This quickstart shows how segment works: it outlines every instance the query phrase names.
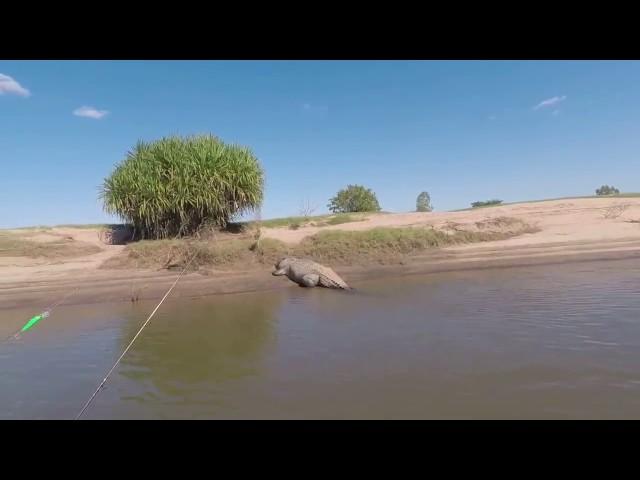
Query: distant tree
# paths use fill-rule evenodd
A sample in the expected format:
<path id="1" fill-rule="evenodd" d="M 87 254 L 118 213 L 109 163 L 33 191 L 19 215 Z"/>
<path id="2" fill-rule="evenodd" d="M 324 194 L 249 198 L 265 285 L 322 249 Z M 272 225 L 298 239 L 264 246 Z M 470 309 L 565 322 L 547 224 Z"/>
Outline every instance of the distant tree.
<path id="1" fill-rule="evenodd" d="M 313 204 L 308 200 L 305 200 L 302 205 L 301 209 L 300 210 L 300 215 L 304 217 L 308 217 L 312 215 L 317 209 L 317 205 Z"/>
<path id="2" fill-rule="evenodd" d="M 477 201 L 472 203 L 471 206 L 474 208 L 484 207 L 491 206 L 496 206 L 502 204 L 503 200 L 494 199 L 493 200 L 483 201 Z"/>
<path id="3" fill-rule="evenodd" d="M 429 193 L 423 190 L 418 196 L 416 202 L 416 211 L 421 212 L 430 212 L 433 210 Z"/>
<path id="4" fill-rule="evenodd" d="M 596 195 L 600 196 L 609 195 L 616 195 L 620 193 L 620 191 L 616 188 L 612 186 L 606 185 L 604 185 L 597 189 L 596 190 Z"/>
<path id="5" fill-rule="evenodd" d="M 335 213 L 364 212 L 371 212 L 380 211 L 381 209 L 376 196 L 372 190 L 359 185 L 349 185 L 344 189 L 340 190 L 330 201 L 328 205 L 329 210 Z"/>

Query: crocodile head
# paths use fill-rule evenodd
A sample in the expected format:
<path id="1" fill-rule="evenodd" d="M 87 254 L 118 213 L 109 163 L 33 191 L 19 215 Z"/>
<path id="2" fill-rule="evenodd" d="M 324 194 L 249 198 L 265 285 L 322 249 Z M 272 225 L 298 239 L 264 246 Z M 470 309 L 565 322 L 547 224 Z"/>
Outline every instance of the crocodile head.
<path id="1" fill-rule="evenodd" d="M 272 272 L 272 275 L 277 276 L 282 275 L 286 275 L 290 266 L 296 259 L 292 257 L 284 257 L 275 264 L 276 270 Z"/>

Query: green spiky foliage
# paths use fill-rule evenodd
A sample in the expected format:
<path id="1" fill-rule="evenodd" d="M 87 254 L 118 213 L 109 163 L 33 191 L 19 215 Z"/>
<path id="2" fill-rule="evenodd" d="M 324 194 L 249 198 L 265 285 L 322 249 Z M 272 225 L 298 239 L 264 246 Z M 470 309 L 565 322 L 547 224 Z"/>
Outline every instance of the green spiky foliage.
<path id="1" fill-rule="evenodd" d="M 134 227 L 139 238 L 155 239 L 191 235 L 205 224 L 212 224 L 223 228 L 233 218 L 259 208 L 263 199 L 264 173 L 258 160 L 251 150 L 242 146 L 226 144 L 213 135 L 201 135 L 183 138 L 175 135 L 151 142 L 140 141 L 104 182 L 100 193 L 106 212 L 117 215 Z"/>

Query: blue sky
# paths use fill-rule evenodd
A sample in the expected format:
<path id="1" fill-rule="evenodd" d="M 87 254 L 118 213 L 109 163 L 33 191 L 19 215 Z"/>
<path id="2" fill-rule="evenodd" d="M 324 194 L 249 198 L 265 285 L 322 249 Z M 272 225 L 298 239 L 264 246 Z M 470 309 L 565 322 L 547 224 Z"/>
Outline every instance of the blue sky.
<path id="1" fill-rule="evenodd" d="M 297 215 L 305 199 L 319 207 L 316 213 L 324 213 L 329 198 L 347 184 L 356 183 L 372 188 L 386 211 L 412 211 L 418 194 L 427 189 L 436 210 L 465 208 L 473 201 L 494 198 L 510 201 L 588 194 L 605 182 L 625 191 L 640 191 L 640 62 L 489 61 L 254 61 L 165 61 L 0 61 L 0 227 L 70 223 L 94 223 L 108 220 L 96 195 L 100 184 L 138 139 L 153 140 L 169 134 L 213 133 L 224 140 L 252 147 L 267 172 L 263 218 Z"/>

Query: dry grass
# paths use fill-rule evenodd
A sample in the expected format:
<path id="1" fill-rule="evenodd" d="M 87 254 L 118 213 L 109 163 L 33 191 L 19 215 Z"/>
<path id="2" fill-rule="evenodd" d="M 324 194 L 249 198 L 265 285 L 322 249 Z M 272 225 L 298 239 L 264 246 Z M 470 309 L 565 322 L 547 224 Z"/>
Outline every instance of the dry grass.
<path id="1" fill-rule="evenodd" d="M 338 214 L 328 218 L 325 222 L 315 225 L 317 226 L 336 225 L 348 223 L 357 222 L 363 221 L 367 219 L 366 217 L 360 214 Z"/>
<path id="2" fill-rule="evenodd" d="M 335 225 L 366 220 L 366 216 L 362 214 L 333 214 L 331 215 L 307 216 L 296 216 L 264 220 L 260 222 L 261 226 L 265 228 L 288 228 L 294 230 L 306 226 L 311 226 L 322 227 L 331 225 Z M 247 225 L 251 226 L 251 222 Z"/>
<path id="3" fill-rule="evenodd" d="M 18 227 L 14 229 L 23 231 L 34 230 L 48 231 L 54 228 L 63 228 L 86 229 L 97 229 L 105 227 L 114 226 L 118 226 L 120 225 L 100 224 L 59 224 L 57 225 L 40 225 L 24 227 Z"/>
<path id="4" fill-rule="evenodd" d="M 562 200 L 596 199 L 611 198 L 635 198 L 640 197 L 640 193 L 636 192 L 629 192 L 627 193 L 623 193 L 612 195 L 601 196 L 595 195 L 581 196 L 563 197 L 551 198 L 547 199 L 527 200 L 512 202 L 498 204 L 488 205 L 482 207 L 457 209 L 455 210 L 451 210 L 451 212 L 458 212 L 475 210 L 479 208 L 488 208 L 505 206 L 516 205 L 527 203 L 538 203 Z"/>
<path id="5" fill-rule="evenodd" d="M 449 232 L 428 228 L 379 228 L 363 231 L 325 231 L 303 240 L 296 250 L 298 255 L 310 257 L 320 262 L 325 261 L 334 264 L 381 263 L 395 262 L 404 257 L 423 252 L 430 249 L 462 244 L 501 240 L 525 233 L 531 233 L 536 230 L 524 224 L 509 223 L 509 229 L 491 231 L 488 226 L 483 225 L 484 231 L 473 231 L 457 230 L 453 232 Z"/>
<path id="6" fill-rule="evenodd" d="M 312 218 L 320 218 L 318 217 L 290 216 L 292 217 L 287 217 L 271 219 L 263 220 L 259 222 L 261 227 L 268 228 L 287 228 L 293 224 L 303 224 L 307 222 Z M 252 222 L 248 222 L 244 225 L 250 226 L 254 223 Z"/>
<path id="7" fill-rule="evenodd" d="M 0 256 L 9 257 L 50 258 L 68 258 L 82 256 L 100 252 L 100 248 L 91 244 L 75 241 L 71 239 L 60 237 L 60 239 L 48 242 L 37 242 L 16 234 L 0 232 Z"/>
<path id="8" fill-rule="evenodd" d="M 603 218 L 608 219 L 615 219 L 619 217 L 629 208 L 629 204 L 619 204 L 606 208 L 603 212 Z"/>
<path id="9" fill-rule="evenodd" d="M 249 238 L 238 238 L 234 239 L 218 241 L 214 240 L 172 240 L 142 241 L 128 245 L 123 254 L 112 258 L 105 262 L 101 267 L 109 269 L 118 268 L 182 269 L 193 256 L 189 269 L 196 270 L 206 266 L 212 267 L 235 266 L 244 269 L 266 264 L 273 264 L 281 256 L 287 253 L 287 249 L 283 243 L 268 238 L 257 241 Z"/>
<path id="10" fill-rule="evenodd" d="M 272 265 L 285 254 L 312 258 L 317 261 L 344 265 L 395 262 L 407 256 L 420 253 L 430 249 L 460 244 L 500 240 L 537 230 L 516 219 L 500 217 L 475 224 L 476 231 L 461 230 L 450 232 L 428 228 L 378 228 L 362 231 L 328 230 L 306 238 L 298 245 L 287 245 L 277 240 L 242 233 L 211 240 L 174 240 L 142 241 L 128 246 L 123 254 L 106 262 L 102 268 L 140 268 L 181 269 L 194 256 L 190 269 L 196 270 L 205 267 L 224 267 L 244 270 Z"/>

